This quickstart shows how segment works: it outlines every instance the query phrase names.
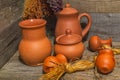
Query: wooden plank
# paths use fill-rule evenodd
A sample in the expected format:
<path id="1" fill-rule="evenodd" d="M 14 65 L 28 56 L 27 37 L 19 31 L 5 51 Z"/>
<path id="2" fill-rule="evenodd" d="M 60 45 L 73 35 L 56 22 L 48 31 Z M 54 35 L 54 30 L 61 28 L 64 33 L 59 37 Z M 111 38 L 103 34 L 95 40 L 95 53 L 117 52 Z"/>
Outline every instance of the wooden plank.
<path id="1" fill-rule="evenodd" d="M 120 6 L 119 8 L 120 2 L 120 0 L 64 0 L 64 4 L 68 2 L 75 8 L 79 10 L 81 12 L 120 12 Z"/>
<path id="2" fill-rule="evenodd" d="M 120 41 L 119 35 L 120 33 L 120 13 L 88 13 L 91 15 L 92 19 L 92 25 L 90 31 L 89 29 L 89 34 L 87 35 L 87 39 L 88 41 L 90 37 L 94 35 L 97 35 L 104 39 L 106 39 L 110 37 L 112 37 L 113 41 Z M 83 17 L 81 20 L 81 22 L 82 24 L 86 24 L 87 23 L 87 19 Z M 82 27 L 85 27 L 85 25 L 82 25 Z"/>
<path id="3" fill-rule="evenodd" d="M 11 25 L 13 23 L 18 20 L 21 16 L 23 8 L 23 1 L 25 0 L 0 0 L 0 32 Z"/>
<path id="4" fill-rule="evenodd" d="M 9 61 L 0 71 L 0 80 L 38 80 L 41 75 L 43 74 L 42 70 L 42 66 L 34 67 L 28 66 L 23 64 L 19 59 L 19 53 L 18 50 L 15 54 Z M 116 65 L 115 68 L 112 73 L 105 75 L 100 74 L 96 72 L 95 71 L 94 69 L 83 71 L 78 71 L 74 73 L 68 74 L 66 72 L 65 76 L 64 74 L 60 80 L 99 80 L 101 78 L 101 80 L 119 80 L 120 78 L 119 74 L 120 70 L 119 68 L 120 66 L 120 58 L 119 60 L 120 55 L 116 55 L 115 57 L 116 61 Z M 95 57 L 96 53 L 92 52 L 87 49 L 88 45 L 88 42 L 85 42 L 86 49 L 83 55 L 82 59 L 84 59 L 92 61 L 94 60 L 94 55 Z M 113 46 L 116 47 L 120 47 L 120 42 L 113 42 Z M 99 79 L 95 78 L 98 77 Z"/>
<path id="5" fill-rule="evenodd" d="M 18 21 L 19 23 L 18 18 L 19 20 L 22 13 L 23 5 L 23 1 L 25 0 L 0 0 L 0 68 L 8 61 L 15 52 L 17 50 L 18 42 L 20 41 L 21 35 L 20 28 L 18 26 Z"/>
<path id="6" fill-rule="evenodd" d="M 18 22 L 20 21 L 16 21 L 16 22 L 12 24 L 12 25 L 5 29 L 0 33 L 0 68 L 9 60 L 16 51 L 18 49 L 18 45 L 21 38 L 21 30 L 18 25 Z"/>

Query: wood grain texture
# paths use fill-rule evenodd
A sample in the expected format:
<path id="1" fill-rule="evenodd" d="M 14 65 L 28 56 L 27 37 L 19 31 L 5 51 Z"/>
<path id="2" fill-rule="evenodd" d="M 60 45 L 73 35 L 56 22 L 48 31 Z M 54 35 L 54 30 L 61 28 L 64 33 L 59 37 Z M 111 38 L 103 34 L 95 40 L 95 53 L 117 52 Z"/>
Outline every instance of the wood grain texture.
<path id="1" fill-rule="evenodd" d="M 0 31 L 1 31 L 8 27 L 13 23 L 18 20 L 21 16 L 23 8 L 23 1 L 25 0 L 0 0 Z"/>
<path id="2" fill-rule="evenodd" d="M 112 37 L 113 41 L 117 42 L 120 41 L 120 36 L 119 38 L 120 32 L 120 13 L 88 13 L 91 15 L 92 19 L 92 25 L 89 31 L 89 35 L 88 33 L 87 38 L 88 41 L 90 37 L 94 35 L 97 35 L 104 39 L 106 39 L 110 37 Z M 82 23 L 86 24 L 87 22 L 87 20 L 84 16 L 81 20 L 81 24 Z M 83 24 L 82 27 L 84 27 Z"/>
<path id="3" fill-rule="evenodd" d="M 10 26 L 5 29 L 1 32 L 0 33 L 0 68 L 11 58 L 18 48 L 18 45 L 21 38 L 21 30 L 18 25 L 18 22 L 20 21 L 17 21 L 15 22 Z"/>
<path id="4" fill-rule="evenodd" d="M 25 0 L 0 0 L 0 68 L 8 61 L 15 52 L 17 50 L 19 41 L 20 41 L 21 35 L 20 28 L 18 26 L 18 19 L 20 19 L 22 13 L 23 5 L 23 1 Z"/>
<path id="5" fill-rule="evenodd" d="M 2 66 L 2 69 L 0 71 L 0 80 L 38 80 L 41 75 L 43 74 L 42 70 L 42 66 L 35 67 L 31 67 L 23 64 L 19 59 L 19 53 L 18 50 L 15 54 L 3 68 Z M 68 74 L 63 75 L 61 79 L 59 80 L 119 80 L 120 78 L 119 74 L 120 70 L 119 68 L 120 66 L 120 55 L 115 55 L 116 65 L 112 73 L 111 73 L 107 75 L 103 75 L 98 73 L 93 69 L 88 70 L 84 71 L 78 71 L 74 73 Z M 94 55 L 95 57 L 96 53 L 92 52 L 87 49 L 88 45 L 88 42 L 83 43 L 85 44 L 86 48 L 83 55 L 82 59 L 88 60 L 90 61 L 94 61 Z M 113 46 L 116 47 L 120 47 L 120 42 L 113 42 Z"/>
<path id="6" fill-rule="evenodd" d="M 64 4 L 65 3 L 69 2 L 73 7 L 77 9 L 81 12 L 120 12 L 120 6 L 119 8 L 120 2 L 120 0 L 64 0 Z"/>

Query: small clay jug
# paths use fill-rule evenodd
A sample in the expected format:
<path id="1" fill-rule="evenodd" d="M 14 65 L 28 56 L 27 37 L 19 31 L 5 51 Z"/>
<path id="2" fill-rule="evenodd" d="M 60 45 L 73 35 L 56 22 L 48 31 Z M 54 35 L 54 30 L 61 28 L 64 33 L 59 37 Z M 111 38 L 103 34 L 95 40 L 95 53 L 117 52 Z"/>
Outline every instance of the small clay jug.
<path id="1" fill-rule="evenodd" d="M 97 68 L 100 73 L 107 74 L 111 72 L 111 70 L 112 72 L 115 66 L 115 60 L 113 51 L 110 49 L 103 49 L 99 51 L 98 54 L 98 55 L 95 61 L 95 64 Z"/>
<path id="2" fill-rule="evenodd" d="M 55 50 L 55 54 L 59 54 L 60 53 L 64 55 L 64 57 L 65 55 L 68 60 L 69 61 L 81 58 L 81 57 L 83 53 L 85 48 L 83 43 L 82 42 L 82 37 L 79 35 L 72 32 L 72 30 L 68 29 L 67 29 L 64 34 L 61 35 L 56 38 L 56 43 L 54 47 L 55 47 L 54 50 Z"/>
<path id="3" fill-rule="evenodd" d="M 51 55 L 52 46 L 50 40 L 47 38 L 46 33 L 45 24 L 46 26 L 46 20 L 42 19 L 29 19 L 27 20 L 21 21 L 19 24 L 22 30 L 22 40 L 20 41 L 19 48 L 20 59 L 26 64 L 32 66 L 39 66 L 41 62 L 42 63 L 44 60 L 44 59 L 50 55 Z"/>
<path id="4" fill-rule="evenodd" d="M 73 33 L 78 34 L 82 37 L 84 37 L 87 33 L 91 26 L 92 20 L 91 21 L 91 16 L 89 14 L 85 13 L 79 14 L 79 13 L 76 9 L 71 7 L 70 4 L 66 4 L 65 7 L 66 8 L 62 8 L 64 9 L 59 12 L 57 14 L 56 12 L 57 20 L 55 32 L 55 37 L 58 37 L 60 35 L 65 34 L 66 29 L 68 29 L 72 30 Z M 82 30 L 80 23 L 81 18 L 85 16 L 86 18 L 87 16 L 88 22 L 88 23 L 86 27 Z"/>
<path id="5" fill-rule="evenodd" d="M 89 49 L 92 51 L 96 51 L 103 45 L 107 45 L 112 46 L 112 38 L 111 37 L 108 39 L 102 39 L 98 36 L 94 35 L 96 36 L 91 36 L 89 42 Z"/>

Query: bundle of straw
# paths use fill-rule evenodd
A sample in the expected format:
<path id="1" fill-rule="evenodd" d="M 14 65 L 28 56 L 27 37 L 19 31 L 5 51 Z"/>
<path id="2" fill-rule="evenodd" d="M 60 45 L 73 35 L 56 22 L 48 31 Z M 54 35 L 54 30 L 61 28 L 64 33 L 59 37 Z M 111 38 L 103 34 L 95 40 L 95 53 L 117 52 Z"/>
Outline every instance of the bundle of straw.
<path id="1" fill-rule="evenodd" d="M 113 47 L 106 45 L 104 45 L 103 44 L 102 49 L 111 49 L 114 53 L 114 54 L 118 55 L 116 54 L 120 54 L 120 48 L 111 48 Z"/>
<path id="2" fill-rule="evenodd" d="M 48 73 L 41 76 L 39 80 L 59 80 L 59 79 L 65 72 L 65 65 L 59 65 L 53 69 Z"/>
<path id="3" fill-rule="evenodd" d="M 39 80 L 59 80 L 61 76 L 65 73 L 72 73 L 76 71 L 80 71 L 87 70 L 93 68 L 94 68 L 94 63 L 86 60 L 79 60 L 72 63 L 62 64 L 61 64 L 56 67 L 53 69 L 48 73 L 42 75 Z"/>
<path id="4" fill-rule="evenodd" d="M 91 62 L 86 60 L 79 60 L 81 61 L 76 61 L 72 63 L 68 63 L 66 66 L 66 71 L 67 73 L 71 73 L 77 71 L 81 71 L 89 69 L 94 67 L 94 63 Z"/>

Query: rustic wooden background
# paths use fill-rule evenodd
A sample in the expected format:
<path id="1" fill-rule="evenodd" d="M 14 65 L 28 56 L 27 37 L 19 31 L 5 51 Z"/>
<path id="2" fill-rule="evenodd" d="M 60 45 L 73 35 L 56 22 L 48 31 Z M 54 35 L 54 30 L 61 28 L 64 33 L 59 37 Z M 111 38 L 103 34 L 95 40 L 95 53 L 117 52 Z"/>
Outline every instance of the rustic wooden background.
<path id="1" fill-rule="evenodd" d="M 86 12 L 90 14 L 92 18 L 92 25 L 90 30 L 87 36 L 86 35 L 86 40 L 89 40 L 89 36 L 90 37 L 93 35 L 98 35 L 102 38 L 105 39 L 109 37 L 112 37 L 114 42 L 120 42 L 120 36 L 119 38 L 120 30 L 120 0 L 63 0 L 65 5 L 66 2 L 68 2 L 70 3 L 72 7 L 76 8 L 81 13 Z M 18 48 L 19 42 L 21 39 L 21 30 L 18 25 L 18 24 L 20 20 L 23 8 L 23 6 L 24 0 L 0 0 L 0 67 L 2 71 L 0 71 L 0 79 L 2 80 L 6 80 L 10 77 L 12 76 L 12 75 L 7 78 L 4 78 L 7 76 L 4 76 L 3 75 L 7 74 L 9 70 L 7 70 L 8 67 L 4 66 L 3 65 L 14 55 Z M 54 33 L 56 19 L 54 15 L 53 17 L 50 17 L 46 20 L 48 20 L 47 27 L 47 33 L 48 35 L 53 37 Z M 13 63 L 9 65 L 10 67 L 10 72 L 12 67 L 13 66 L 18 66 L 13 60 Z M 87 19 L 86 18 L 82 18 L 81 23 L 87 23 Z M 21 74 L 22 74 L 21 72 L 27 71 L 29 70 L 21 70 L 20 75 Z M 34 76 L 37 76 L 36 73 L 33 72 Z M 25 67 L 20 66 L 22 69 Z M 22 78 L 18 80 L 23 80 Z M 16 57 L 17 59 L 17 56 L 13 57 L 15 58 Z M 1 78 L 1 75 L 2 76 L 4 77 Z M 12 70 L 14 70 L 14 67 L 13 68 Z M 17 70 L 17 67 L 16 68 L 15 70 Z M 34 70 L 32 67 L 33 71 L 34 71 L 35 67 Z M 2 75 L 3 74 L 1 73 L 6 73 L 4 74 Z M 6 70 L 4 71 L 5 68 Z M 118 80 L 120 79 L 115 79 Z M 19 62 L 18 60 L 17 62 Z M 18 71 L 17 73 L 19 73 Z M 18 76 L 19 74 L 16 76 Z M 16 77 L 15 75 L 14 77 Z M 26 77 L 25 75 L 24 77 Z M 28 76 L 29 78 L 29 75 Z"/>
<path id="2" fill-rule="evenodd" d="M 19 20 L 21 16 L 23 5 L 23 0 L 0 0 L 0 68 L 11 58 L 18 48 L 18 44 L 21 38 L 21 31 L 18 25 L 18 22 L 21 20 Z"/>
<path id="3" fill-rule="evenodd" d="M 119 8 L 120 4 L 120 0 L 63 0 L 65 4 L 66 3 L 69 3 L 73 6 L 75 6 L 73 7 L 77 9 L 81 12 L 98 12 L 96 13 L 101 12 L 106 13 L 107 12 L 111 12 L 109 13 L 115 12 L 113 13 L 118 12 L 120 12 L 120 6 Z"/>

